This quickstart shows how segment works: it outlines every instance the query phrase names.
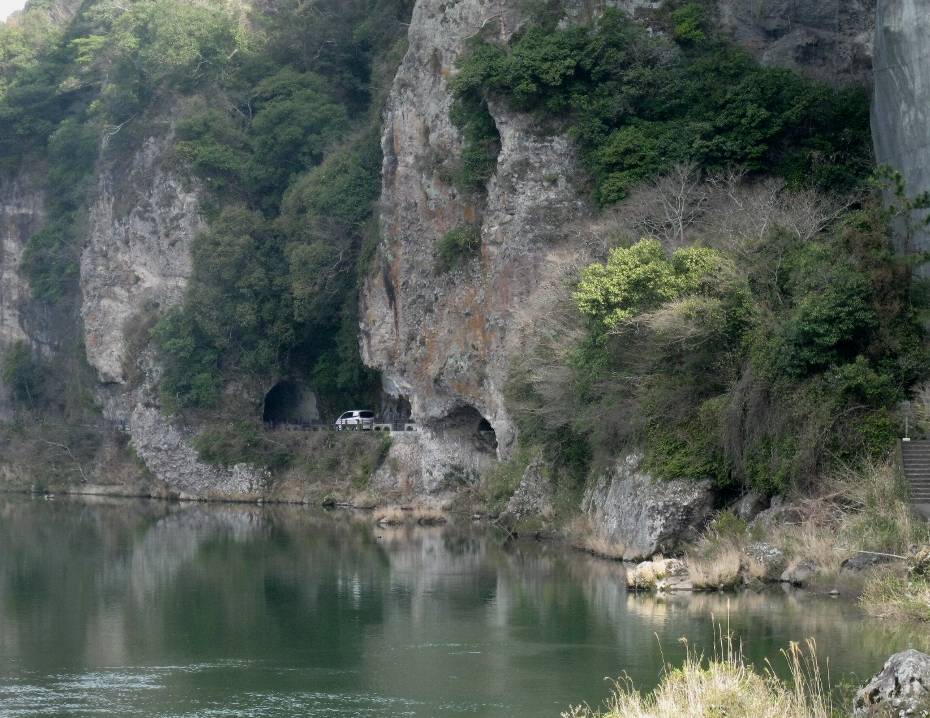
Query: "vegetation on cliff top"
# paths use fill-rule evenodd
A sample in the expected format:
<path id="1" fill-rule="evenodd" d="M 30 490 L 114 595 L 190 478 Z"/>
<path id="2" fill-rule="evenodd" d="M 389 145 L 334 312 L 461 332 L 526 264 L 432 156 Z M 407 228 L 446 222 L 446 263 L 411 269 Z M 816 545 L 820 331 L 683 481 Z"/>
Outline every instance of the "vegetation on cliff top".
<path id="1" fill-rule="evenodd" d="M 466 146 L 479 147 L 476 132 L 491 100 L 536 116 L 542 131 L 567 131 L 575 140 L 590 176 L 593 196 L 605 209 L 639 191 L 635 199 L 604 216 L 631 214 L 634 202 L 650 217 L 626 225 L 606 240 L 594 263 L 581 271 L 562 328 L 570 349 L 557 348 L 543 329 L 535 352 L 517 362 L 509 391 L 524 442 L 544 444 L 549 457 L 575 479 L 611 458 L 619 446 L 645 446 L 648 468 L 659 477 L 711 478 L 718 486 L 744 485 L 775 493 L 810 482 L 832 465 L 885 455 L 898 431 L 894 408 L 925 375 L 927 356 L 921 323 L 922 283 L 912 279 L 913 259 L 895 255 L 892 227 L 909 207 L 884 208 L 867 185 L 872 171 L 868 98 L 858 88 L 836 89 L 806 79 L 792 71 L 761 66 L 713 30 L 703 3 L 669 2 L 649 19 L 658 34 L 619 11 L 608 11 L 591 26 L 561 27 L 544 19 L 521 30 L 506 46 L 476 38 L 454 81 L 454 118 L 464 130 Z M 747 214 L 745 200 L 758 206 L 753 229 L 722 218 Z"/>
<path id="2" fill-rule="evenodd" d="M 513 109 L 537 115 L 541 123 L 567 131 L 575 138 L 592 179 L 594 196 L 601 205 L 608 206 L 626 197 L 634 186 L 656 178 L 678 163 L 693 162 L 708 170 L 738 165 L 751 171 L 783 177 L 790 188 L 811 187 L 842 192 L 859 185 L 870 171 L 869 97 L 859 88 L 838 90 L 803 78 L 793 71 L 760 66 L 747 53 L 711 31 L 703 5 L 668 3 L 653 24 L 668 25 L 672 36 L 657 34 L 619 10 L 608 10 L 594 25 L 558 29 L 548 22 L 535 23 L 516 35 L 507 47 L 477 39 L 453 83 L 456 101 L 452 117 L 463 130 L 466 142 L 465 158 L 485 155 L 494 142 L 494 124 L 486 122 L 488 99 L 502 99 Z M 482 181 L 484 164 L 465 161 L 462 170 L 473 183 Z"/>
<path id="3" fill-rule="evenodd" d="M 124 164 L 149 136 L 174 135 L 176 161 L 190 169 L 206 192 L 203 210 L 210 228 L 193 242 L 194 271 L 184 303 L 161 318 L 152 334 L 163 360 L 162 395 L 169 409 L 218 407 L 228 383 L 260 384 L 269 377 L 291 375 L 314 384 L 325 396 L 360 399 L 377 387 L 376 375 L 363 367 L 357 351 L 357 291 L 379 235 L 372 210 L 380 188 L 379 108 L 401 52 L 412 0 L 323 0 L 311 4 L 285 0 L 268 13 L 235 0 L 136 0 L 126 3 L 97 0 L 83 3 L 65 25 L 55 25 L 39 3 L 32 3 L 16 25 L 0 26 L 0 120 L 8 130 L 0 140 L 0 164 L 9 171 L 26 162 L 47 167 L 48 202 L 46 226 L 28 240 L 22 268 L 31 285 L 36 317 L 71 336 L 59 353 L 83 363 L 79 326 L 79 258 L 87 228 L 88 193 L 97 167 Z M 23 406 L 40 407 L 42 397 L 22 380 L 16 393 Z M 10 356 L 20 380 L 26 366 L 19 355 Z M 75 373 L 48 370 L 49 377 Z"/>

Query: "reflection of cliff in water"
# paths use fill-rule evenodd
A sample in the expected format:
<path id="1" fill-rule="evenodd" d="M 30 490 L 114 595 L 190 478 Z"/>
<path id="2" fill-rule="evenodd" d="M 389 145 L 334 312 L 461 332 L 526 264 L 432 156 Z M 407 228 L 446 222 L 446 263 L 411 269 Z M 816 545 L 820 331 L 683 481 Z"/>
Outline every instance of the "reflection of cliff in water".
<path id="1" fill-rule="evenodd" d="M 834 657 L 833 671 L 870 673 L 888 654 L 914 643 L 914 636 L 865 619 L 853 604 L 794 593 L 695 594 L 664 597 L 626 594 L 623 566 L 547 544 L 507 544 L 498 532 L 471 527 L 373 527 L 371 514 L 327 514 L 302 508 L 117 501 L 95 503 L 17 498 L 0 501 L 0 664 L 39 674 L 117 665 L 198 665 L 227 660 L 294 666 L 340 676 L 340 689 L 374 695 L 416 695 L 429 706 L 471 695 L 575 699 L 604 695 L 603 676 L 627 672 L 640 685 L 654 684 L 664 658 L 677 661 L 685 650 L 678 638 L 711 651 L 715 619 L 744 639 L 746 654 L 754 660 L 775 659 L 789 641 L 817 637 L 823 654 Z M 197 691 L 198 679 L 186 674 L 179 695 Z"/>

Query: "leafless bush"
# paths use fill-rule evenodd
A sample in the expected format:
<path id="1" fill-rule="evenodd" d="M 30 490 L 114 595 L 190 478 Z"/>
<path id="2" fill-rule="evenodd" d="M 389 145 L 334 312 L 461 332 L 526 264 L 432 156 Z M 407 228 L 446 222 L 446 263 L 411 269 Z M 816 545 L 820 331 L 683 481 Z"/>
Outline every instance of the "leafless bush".
<path id="1" fill-rule="evenodd" d="M 728 250 L 739 256 L 756 249 L 775 228 L 787 232 L 803 241 L 809 241 L 836 220 L 854 198 L 840 198 L 819 193 L 813 190 L 789 191 L 781 179 L 753 180 L 743 171 L 735 169 L 703 177 L 695 164 L 680 164 L 652 183 L 635 190 L 625 202 L 604 216 L 602 236 L 635 240 L 647 236 L 658 238 L 669 248 L 697 242 Z"/>

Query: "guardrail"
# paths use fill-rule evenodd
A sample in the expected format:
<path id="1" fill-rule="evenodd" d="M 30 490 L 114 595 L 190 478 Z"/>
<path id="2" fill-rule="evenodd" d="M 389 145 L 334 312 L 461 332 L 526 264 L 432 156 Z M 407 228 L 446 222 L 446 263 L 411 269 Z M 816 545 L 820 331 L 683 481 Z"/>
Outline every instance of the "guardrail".
<path id="1" fill-rule="evenodd" d="M 375 421 L 371 428 L 365 428 L 358 426 L 337 427 L 334 423 L 326 422 L 265 422 L 265 428 L 270 430 L 281 429 L 286 429 L 298 431 L 356 431 L 395 432 L 414 432 L 419 430 L 418 424 L 410 421 L 388 422 Z"/>

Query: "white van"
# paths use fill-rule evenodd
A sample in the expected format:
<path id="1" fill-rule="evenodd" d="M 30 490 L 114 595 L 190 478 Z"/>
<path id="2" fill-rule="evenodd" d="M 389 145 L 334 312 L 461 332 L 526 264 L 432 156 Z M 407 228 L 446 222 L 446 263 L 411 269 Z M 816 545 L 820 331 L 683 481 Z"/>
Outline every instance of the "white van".
<path id="1" fill-rule="evenodd" d="M 375 415 L 373 411 L 363 410 L 354 410 L 352 411 L 347 411 L 338 418 L 335 423 L 336 430 L 372 430 L 375 419 Z"/>

